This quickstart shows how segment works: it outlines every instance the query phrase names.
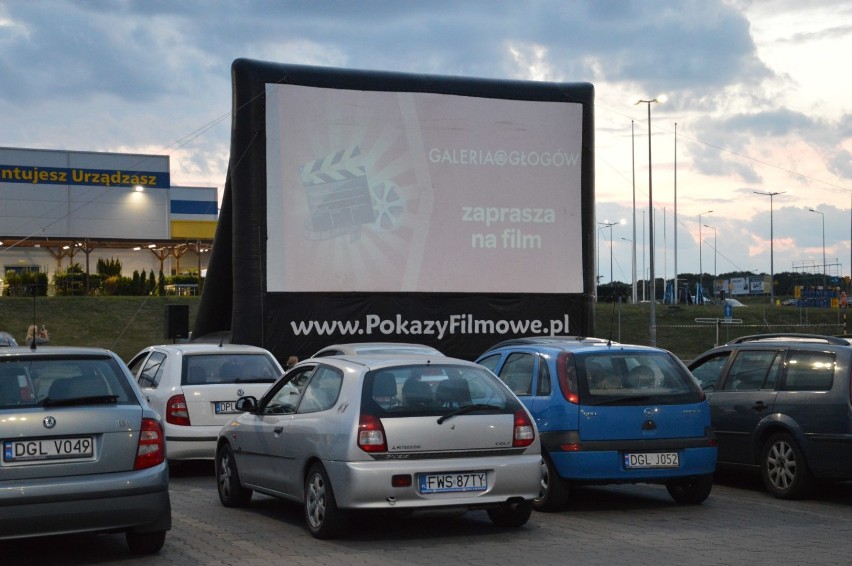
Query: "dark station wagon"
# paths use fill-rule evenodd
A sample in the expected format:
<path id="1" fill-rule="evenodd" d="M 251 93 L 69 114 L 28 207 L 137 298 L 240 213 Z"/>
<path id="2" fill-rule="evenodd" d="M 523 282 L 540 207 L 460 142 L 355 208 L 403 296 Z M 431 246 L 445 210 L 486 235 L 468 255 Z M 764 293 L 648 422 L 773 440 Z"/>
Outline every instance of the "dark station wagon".
<path id="1" fill-rule="evenodd" d="M 721 467 L 759 470 L 767 491 L 779 498 L 792 499 L 807 496 L 818 480 L 851 480 L 852 476 L 852 348 L 847 338 L 800 334 L 765 334 L 742 337 L 706 352 L 690 363 L 689 368 L 706 391 L 718 440 L 718 462 Z"/>

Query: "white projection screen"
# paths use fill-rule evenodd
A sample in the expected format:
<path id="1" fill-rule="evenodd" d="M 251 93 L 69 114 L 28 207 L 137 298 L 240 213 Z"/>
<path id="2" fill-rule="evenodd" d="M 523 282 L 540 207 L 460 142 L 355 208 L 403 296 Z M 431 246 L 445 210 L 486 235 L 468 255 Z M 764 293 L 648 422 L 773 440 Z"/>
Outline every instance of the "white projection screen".
<path id="1" fill-rule="evenodd" d="M 266 84 L 267 241 L 266 284 L 268 292 L 583 293 L 581 198 L 582 103 L 487 98 L 434 93 L 353 90 L 286 84 Z"/>
<path id="2" fill-rule="evenodd" d="M 519 336 L 594 336 L 595 278 L 594 155 L 594 86 L 585 82 L 563 83 L 401 73 L 298 65 L 238 59 L 232 64 L 233 104 L 230 157 L 217 229 L 193 332 L 196 339 L 252 344 L 267 348 L 280 360 L 308 357 L 327 345 L 349 342 L 414 342 L 432 345 L 447 355 L 472 360 L 496 342 Z"/>

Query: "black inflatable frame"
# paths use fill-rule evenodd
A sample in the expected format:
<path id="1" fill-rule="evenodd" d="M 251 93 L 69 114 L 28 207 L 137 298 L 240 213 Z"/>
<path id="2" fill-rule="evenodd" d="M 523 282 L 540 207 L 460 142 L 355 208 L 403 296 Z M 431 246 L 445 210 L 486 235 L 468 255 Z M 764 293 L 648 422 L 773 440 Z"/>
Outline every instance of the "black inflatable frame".
<path id="1" fill-rule="evenodd" d="M 267 348 L 281 361 L 294 354 L 303 359 L 326 345 L 341 342 L 376 341 L 420 342 L 435 346 L 449 355 L 472 360 L 493 343 L 511 337 L 504 335 L 453 335 L 440 340 L 433 336 L 374 336 L 361 338 L 329 335 L 307 337 L 294 335 L 290 321 L 319 319 L 346 320 L 377 312 L 391 318 L 400 313 L 413 319 L 434 319 L 460 312 L 501 320 L 538 318 L 546 321 L 555 312 L 569 313 L 570 326 L 565 334 L 589 336 L 594 334 L 594 259 L 595 255 L 594 176 L 594 89 L 590 83 L 558 83 L 496 80 L 352 70 L 281 64 L 239 59 L 232 62 L 233 105 L 230 159 L 218 225 L 193 332 L 194 339 L 213 339 L 222 336 L 234 343 L 252 344 Z M 368 91 L 419 92 L 501 99 L 582 103 L 581 207 L 582 225 L 582 293 L 569 294 L 375 293 L 270 293 L 265 290 L 266 242 L 266 177 L 265 86 L 270 83 Z"/>

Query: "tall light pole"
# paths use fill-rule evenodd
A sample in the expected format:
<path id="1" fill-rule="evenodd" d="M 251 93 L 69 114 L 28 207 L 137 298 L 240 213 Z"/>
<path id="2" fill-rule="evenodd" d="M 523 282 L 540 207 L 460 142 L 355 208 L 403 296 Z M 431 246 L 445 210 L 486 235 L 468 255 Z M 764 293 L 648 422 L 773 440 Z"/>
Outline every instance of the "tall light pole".
<path id="1" fill-rule="evenodd" d="M 717 247 L 716 249 L 717 241 L 717 228 L 712 226 L 706 225 L 703 226 L 705 227 L 713 229 L 714 233 L 714 289 L 715 292 L 715 281 L 717 278 Z"/>
<path id="2" fill-rule="evenodd" d="M 677 122 L 674 125 L 674 226 L 674 241 L 673 245 L 674 259 L 674 275 L 673 280 L 674 300 L 675 304 L 679 304 L 678 281 L 677 252 L 678 251 L 677 240 L 678 225 L 677 216 Z"/>
<path id="3" fill-rule="evenodd" d="M 631 150 L 633 201 L 632 220 L 633 224 L 632 243 L 632 303 L 637 304 L 637 279 L 636 270 L 637 266 L 636 255 L 636 203 L 635 165 L 635 146 L 634 121 L 631 119 Z"/>
<path id="4" fill-rule="evenodd" d="M 701 219 L 702 215 L 708 214 L 713 212 L 713 210 L 708 210 L 698 215 L 699 225 L 699 281 L 701 289 L 702 294 L 701 299 L 703 305 L 703 272 L 702 251 L 703 245 L 702 232 L 701 228 L 702 224 Z"/>
<path id="5" fill-rule="evenodd" d="M 610 234 L 609 242 L 610 252 L 610 279 L 611 291 L 615 292 L 613 286 L 614 281 L 613 272 L 613 242 L 612 227 L 620 222 L 613 222 L 605 221 L 597 224 L 605 228 L 609 228 Z"/>
<path id="6" fill-rule="evenodd" d="M 636 304 L 636 286 L 637 282 L 636 279 L 636 275 L 635 254 L 632 260 L 633 282 L 632 280 L 633 298 L 633 304 Z M 633 240 L 623 237 L 620 239 L 630 243 L 631 247 L 635 249 L 635 244 Z M 634 227 L 634 233 L 635 231 L 635 225 Z"/>
<path id="7" fill-rule="evenodd" d="M 759 195 L 770 196 L 770 304 L 774 306 L 775 305 L 774 284 L 774 220 L 773 218 L 774 214 L 773 199 L 775 195 L 783 194 L 783 192 L 763 192 L 753 191 L 754 193 Z"/>
<path id="8" fill-rule="evenodd" d="M 646 231 L 645 228 L 645 212 L 643 209 L 642 214 L 642 256 L 643 261 L 642 272 L 643 279 L 642 292 L 642 297 L 643 303 L 646 299 L 647 279 L 646 257 L 645 242 Z"/>
<path id="9" fill-rule="evenodd" d="M 635 104 L 645 103 L 647 105 L 648 125 L 648 155 L 649 183 L 648 187 L 649 199 L 649 223 L 650 267 L 649 277 L 651 281 L 650 310 L 650 320 L 649 324 L 650 346 L 656 347 L 656 319 L 655 306 L 656 294 L 655 290 L 654 243 L 653 208 L 652 175 L 652 151 L 651 128 L 651 103 L 663 103 L 667 99 L 663 94 L 653 99 L 645 100 L 640 99 Z"/>
<path id="10" fill-rule="evenodd" d="M 823 295 L 825 295 L 827 288 L 826 264 L 825 249 L 825 232 L 824 213 L 809 207 L 809 211 L 816 213 L 821 215 L 822 219 L 822 244 L 823 266 Z"/>

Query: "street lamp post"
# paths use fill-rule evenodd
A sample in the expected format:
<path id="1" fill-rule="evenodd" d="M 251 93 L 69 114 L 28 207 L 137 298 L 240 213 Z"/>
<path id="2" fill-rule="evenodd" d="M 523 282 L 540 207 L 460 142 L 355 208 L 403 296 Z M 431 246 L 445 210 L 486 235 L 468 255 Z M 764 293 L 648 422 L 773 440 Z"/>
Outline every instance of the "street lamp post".
<path id="1" fill-rule="evenodd" d="M 774 218 L 773 220 L 774 212 L 773 199 L 775 195 L 783 194 L 783 192 L 764 192 L 752 191 L 756 194 L 767 196 L 770 196 L 770 304 L 774 306 L 775 302 L 774 287 Z"/>
<path id="2" fill-rule="evenodd" d="M 654 240 L 653 209 L 652 174 L 652 151 L 651 128 L 651 103 L 663 103 L 667 98 L 662 95 L 652 99 L 646 100 L 640 99 L 635 104 L 645 103 L 647 105 L 648 125 L 648 154 L 649 184 L 648 188 L 649 200 L 649 235 L 650 257 L 649 265 L 650 269 L 649 277 L 651 281 L 650 310 L 649 332 L 650 338 L 649 342 L 652 347 L 656 347 L 656 318 L 655 305 L 656 293 L 655 289 Z"/>
<path id="3" fill-rule="evenodd" d="M 673 282 L 674 300 L 675 304 L 679 304 L 678 289 L 678 265 L 677 261 L 678 255 L 678 240 L 677 235 L 678 231 L 677 208 L 677 122 L 674 125 L 674 220 L 673 224 L 674 232 L 674 246 L 673 250 L 674 254 L 674 273 Z"/>
<path id="4" fill-rule="evenodd" d="M 637 266 L 636 255 L 636 244 L 637 240 L 636 235 L 636 196 L 635 173 L 635 146 L 634 121 L 631 121 L 631 152 L 633 200 L 632 220 L 633 224 L 632 229 L 633 230 L 632 237 L 632 303 L 637 304 L 637 277 L 636 270 Z"/>
<path id="5" fill-rule="evenodd" d="M 610 280 L 611 290 L 614 294 L 613 284 L 614 282 L 613 273 L 613 242 L 612 227 L 620 222 L 613 222 L 605 221 L 597 224 L 605 228 L 609 228 L 610 234 L 609 242 L 610 252 Z"/>
<path id="6" fill-rule="evenodd" d="M 816 213 L 821 215 L 822 219 L 822 245 L 823 267 L 823 295 L 825 296 L 827 289 L 826 261 L 825 252 L 825 232 L 824 213 L 809 207 L 809 211 Z"/>
<path id="7" fill-rule="evenodd" d="M 715 281 L 718 277 L 717 270 L 717 228 L 712 226 L 706 225 L 703 226 L 709 228 L 714 231 L 714 292 L 715 290 Z"/>
<path id="8" fill-rule="evenodd" d="M 645 212 L 643 209 L 642 214 L 642 258 L 643 262 L 642 271 L 643 280 L 642 289 L 642 301 L 645 302 L 646 298 L 646 290 L 648 285 L 647 276 L 646 258 L 645 241 L 646 232 L 645 227 Z"/>
<path id="9" fill-rule="evenodd" d="M 632 286 L 633 294 L 632 298 L 633 300 L 633 304 L 636 304 L 637 300 L 636 292 L 637 288 L 636 273 L 636 259 L 634 254 L 632 261 L 632 267 L 633 279 Z M 635 252 L 635 241 L 624 237 L 620 239 L 630 243 L 632 248 Z M 635 232 L 635 224 L 634 226 L 634 234 Z"/>
<path id="10" fill-rule="evenodd" d="M 708 210 L 698 215 L 699 227 L 699 283 L 700 289 L 702 294 L 700 298 L 703 305 L 703 295 L 704 291 L 703 282 L 703 270 L 702 251 L 703 245 L 702 232 L 701 228 L 702 224 L 701 219 L 702 215 L 708 214 L 713 212 L 713 210 Z"/>

